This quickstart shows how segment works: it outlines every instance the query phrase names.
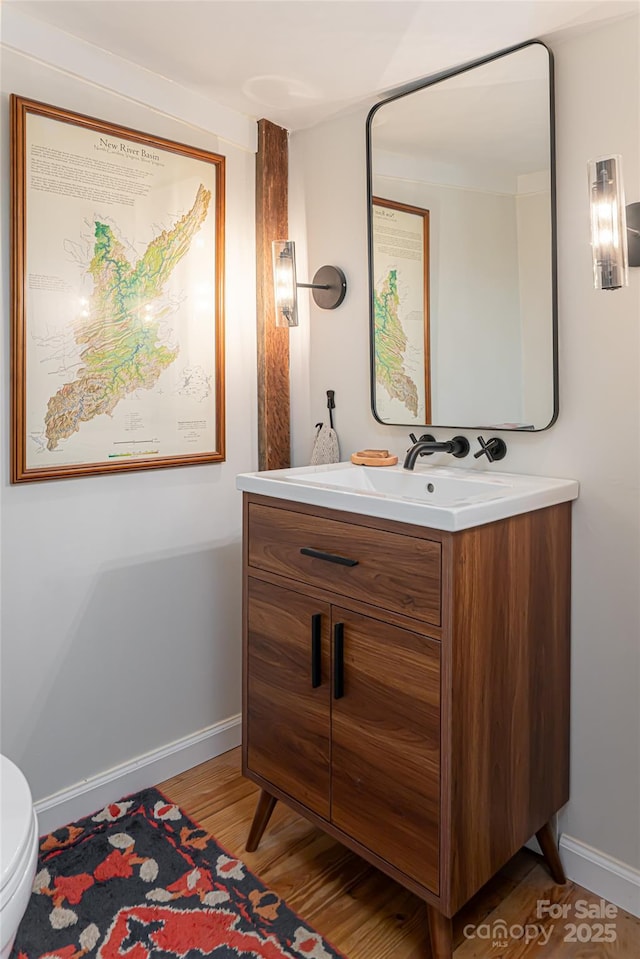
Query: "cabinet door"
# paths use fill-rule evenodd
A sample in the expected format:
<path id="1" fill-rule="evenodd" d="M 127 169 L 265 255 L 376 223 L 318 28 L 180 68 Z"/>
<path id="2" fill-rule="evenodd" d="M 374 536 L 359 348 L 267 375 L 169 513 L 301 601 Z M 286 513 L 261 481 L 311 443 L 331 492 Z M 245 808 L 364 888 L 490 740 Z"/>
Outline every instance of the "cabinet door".
<path id="1" fill-rule="evenodd" d="M 332 606 L 334 640 L 342 634 L 344 671 L 343 694 L 334 681 L 332 706 L 332 822 L 386 860 L 434 891 L 439 892 L 440 732 L 440 644 L 423 636 Z M 334 661 L 334 680 L 336 668 L 339 676 L 341 663 Z"/>
<path id="2" fill-rule="evenodd" d="M 324 818 L 329 818 L 330 790 L 330 607 L 291 590 L 248 578 L 248 630 L 247 651 L 248 693 L 245 708 L 249 768 Z"/>

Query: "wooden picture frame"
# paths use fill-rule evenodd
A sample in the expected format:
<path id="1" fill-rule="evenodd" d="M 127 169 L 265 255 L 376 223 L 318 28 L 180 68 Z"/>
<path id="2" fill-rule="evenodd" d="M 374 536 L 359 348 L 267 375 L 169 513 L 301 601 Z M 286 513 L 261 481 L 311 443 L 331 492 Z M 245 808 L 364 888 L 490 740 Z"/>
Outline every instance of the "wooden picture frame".
<path id="1" fill-rule="evenodd" d="M 376 418 L 383 423 L 406 423 L 417 426 L 430 424 L 431 420 L 430 334 L 429 323 L 429 210 L 380 197 L 374 196 L 372 200 L 372 233 L 371 268 L 373 293 L 372 350 L 373 376 L 373 407 Z M 402 404 L 403 419 L 399 414 L 397 403 Z"/>
<path id="2" fill-rule="evenodd" d="M 11 95 L 12 208 L 12 370 L 11 479 L 13 483 L 95 474 L 220 462 L 225 459 L 224 268 L 225 157 L 53 106 Z"/>

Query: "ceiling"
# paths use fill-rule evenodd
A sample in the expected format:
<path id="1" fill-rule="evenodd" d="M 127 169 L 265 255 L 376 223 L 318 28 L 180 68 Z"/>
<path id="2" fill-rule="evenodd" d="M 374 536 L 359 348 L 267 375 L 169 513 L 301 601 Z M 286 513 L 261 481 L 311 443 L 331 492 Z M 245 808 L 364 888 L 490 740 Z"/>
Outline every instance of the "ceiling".
<path id="1" fill-rule="evenodd" d="M 462 164 L 467 171 L 471 163 L 474 171 L 487 170 L 493 179 L 499 171 L 513 180 L 512 189 L 518 176 L 548 170 L 550 154 L 549 81 L 549 58 L 546 49 L 539 44 L 532 44 L 508 55 L 386 103 L 379 107 L 372 121 L 372 141 L 375 171 L 375 151 L 381 150 L 433 164 Z"/>
<path id="2" fill-rule="evenodd" d="M 255 118 L 265 117 L 292 130 L 304 128 L 437 71 L 532 38 L 579 31 L 602 20 L 628 15 L 640 8 L 640 0 L 411 0 L 160 0 L 2 0 L 20 11 L 143 67 L 216 102 Z"/>

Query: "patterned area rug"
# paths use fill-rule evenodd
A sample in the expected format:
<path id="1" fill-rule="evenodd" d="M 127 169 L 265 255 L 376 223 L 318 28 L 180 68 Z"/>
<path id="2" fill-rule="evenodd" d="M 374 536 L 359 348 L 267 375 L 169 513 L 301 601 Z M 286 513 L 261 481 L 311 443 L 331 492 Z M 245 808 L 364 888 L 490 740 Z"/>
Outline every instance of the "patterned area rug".
<path id="1" fill-rule="evenodd" d="M 174 959 L 180 957 L 230 959 L 338 959 L 344 958 L 263 885 L 241 862 L 229 855 L 203 830 L 153 788 L 110 805 L 90 817 L 50 834 L 42 840 L 34 890 L 15 942 L 12 959 L 80 959 L 90 955 L 102 959 Z"/>

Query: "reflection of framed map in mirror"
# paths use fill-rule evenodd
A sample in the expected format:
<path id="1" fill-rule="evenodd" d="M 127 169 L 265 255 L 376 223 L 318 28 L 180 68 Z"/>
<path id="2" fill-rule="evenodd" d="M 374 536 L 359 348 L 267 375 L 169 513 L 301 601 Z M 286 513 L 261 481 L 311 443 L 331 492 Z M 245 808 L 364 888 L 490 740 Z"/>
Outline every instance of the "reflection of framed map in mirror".
<path id="1" fill-rule="evenodd" d="M 377 419 L 384 423 L 403 423 L 425 425 L 431 422 L 430 360 L 429 349 L 429 210 L 373 196 L 372 219 L 372 253 L 373 325 L 372 359 L 374 367 L 374 409 Z"/>
<path id="2" fill-rule="evenodd" d="M 224 249 L 224 157 L 12 95 L 11 102 L 12 135 L 13 321 L 12 362 L 12 483 L 98 473 L 219 462 L 225 459 L 223 289 Z"/>

